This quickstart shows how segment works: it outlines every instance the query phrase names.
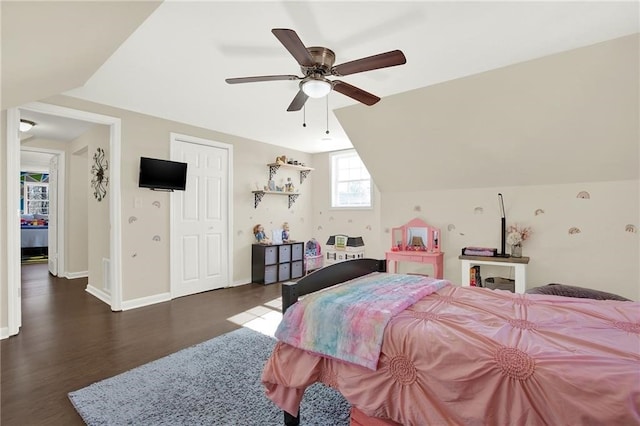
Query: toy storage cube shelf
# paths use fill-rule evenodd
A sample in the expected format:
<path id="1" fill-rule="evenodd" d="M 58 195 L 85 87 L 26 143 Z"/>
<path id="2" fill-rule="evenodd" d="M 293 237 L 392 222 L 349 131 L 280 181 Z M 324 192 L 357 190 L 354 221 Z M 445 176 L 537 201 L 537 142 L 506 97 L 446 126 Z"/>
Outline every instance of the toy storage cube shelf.
<path id="1" fill-rule="evenodd" d="M 294 242 L 275 245 L 252 244 L 252 283 L 269 284 L 302 277 L 305 273 L 304 268 L 304 242 Z"/>
<path id="2" fill-rule="evenodd" d="M 360 259 L 365 258 L 365 249 L 362 237 L 349 237 L 345 235 L 333 235 L 327 240 L 324 258 L 326 265 L 342 262 L 347 260 Z"/>

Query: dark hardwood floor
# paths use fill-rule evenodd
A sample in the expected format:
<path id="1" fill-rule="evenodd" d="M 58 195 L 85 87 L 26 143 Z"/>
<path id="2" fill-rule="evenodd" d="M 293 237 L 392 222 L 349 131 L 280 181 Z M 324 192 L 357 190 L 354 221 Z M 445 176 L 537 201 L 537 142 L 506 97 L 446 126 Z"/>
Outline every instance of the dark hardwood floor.
<path id="1" fill-rule="evenodd" d="M 67 397 L 67 393 L 112 376 L 240 327 L 227 319 L 232 316 L 280 297 L 280 284 L 266 285 L 251 284 L 179 298 L 172 301 L 122 312 L 112 312 L 108 306 L 85 291 L 87 279 L 68 280 L 50 276 L 47 271 L 47 263 L 24 265 L 22 269 L 22 327 L 19 334 L 1 341 L 1 405 L 0 422 L 3 426 L 24 425 L 84 425 Z"/>

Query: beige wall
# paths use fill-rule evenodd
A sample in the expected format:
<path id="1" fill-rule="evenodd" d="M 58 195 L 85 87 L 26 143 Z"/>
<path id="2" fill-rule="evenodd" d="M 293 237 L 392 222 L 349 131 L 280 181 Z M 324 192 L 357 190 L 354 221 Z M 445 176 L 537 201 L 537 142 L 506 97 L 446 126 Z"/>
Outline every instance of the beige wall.
<path id="1" fill-rule="evenodd" d="M 88 261 L 89 245 L 88 227 L 90 221 L 93 226 L 102 226 L 94 220 L 89 221 L 88 206 L 88 192 L 90 176 L 88 169 L 88 144 L 86 135 L 82 135 L 74 141 L 69 144 L 66 157 L 66 187 L 64 204 L 65 208 L 65 261 L 64 270 L 71 276 L 88 275 L 89 271 Z"/>
<path id="2" fill-rule="evenodd" d="M 523 255 L 531 258 L 527 270 L 527 288 L 554 283 L 573 285 L 611 292 L 640 301 L 640 281 L 638 233 L 627 231 L 627 225 L 638 227 L 640 186 L 637 180 L 613 182 L 587 182 L 575 184 L 521 186 L 383 194 L 381 237 L 387 248 L 391 245 L 389 228 L 402 224 L 417 216 L 442 230 L 441 246 L 445 254 L 445 277 L 456 283 L 462 282 L 459 258 L 462 248 L 467 246 L 500 247 L 500 216 L 497 193 L 503 194 L 508 225 L 516 223 L 532 227 L 532 237 L 523 243 Z M 509 268 L 481 266 L 482 279 L 492 276 L 514 278 L 513 270 Z M 401 264 L 401 272 L 421 270 L 416 264 Z M 578 194 L 585 191 L 590 195 L 589 199 L 579 198 Z M 569 228 L 578 228 L 580 233 L 570 234 Z M 428 273 L 428 267 L 422 269 Z"/>
<path id="3" fill-rule="evenodd" d="M 503 194 L 508 225 L 516 223 L 532 227 L 533 236 L 523 244 L 523 255 L 531 258 L 527 271 L 527 288 L 554 283 L 574 285 L 611 292 L 640 301 L 640 278 L 638 232 L 627 231 L 627 224 L 639 228 L 640 185 L 638 180 L 610 182 L 587 182 L 575 184 L 521 186 L 506 186 L 490 188 L 379 193 L 376 189 L 373 210 L 331 210 L 329 154 L 316 154 L 313 159 L 316 169 L 316 182 L 327 182 L 326 186 L 318 183 L 313 202 L 314 218 L 314 235 L 323 246 L 329 236 L 338 233 L 364 237 L 366 257 L 383 259 L 386 251 L 391 248 L 391 228 L 402 225 L 416 217 L 441 229 L 441 248 L 444 253 L 444 277 L 457 284 L 461 283 L 461 270 L 458 258 L 463 247 L 476 246 L 500 248 L 500 216 L 497 193 Z M 481 266 L 482 279 L 494 276 L 514 278 L 513 270 L 508 268 Z M 399 272 L 433 273 L 432 266 L 401 262 Z M 577 196 L 584 191 L 590 194 L 588 200 Z M 581 233 L 569 234 L 569 228 L 579 228 Z"/>
<path id="4" fill-rule="evenodd" d="M 387 97 L 371 108 L 356 105 L 337 110 L 336 115 L 382 192 L 393 192 L 511 186 L 541 185 L 598 181 L 618 181 L 639 178 L 640 130 L 640 34 L 626 37 Z"/>
<path id="5" fill-rule="evenodd" d="M 7 296 L 8 287 L 7 258 L 8 243 L 7 236 L 7 214 L 11 213 L 7 211 L 8 207 L 6 201 L 7 197 L 6 168 L 7 155 L 6 130 L 7 114 L 4 109 L 0 114 L 0 142 L 0 164 L 2 164 L 0 176 L 0 328 L 3 332 L 1 333 L 4 337 L 4 330 L 8 327 Z"/>
<path id="6" fill-rule="evenodd" d="M 99 201 L 94 196 L 92 187 L 85 189 L 89 194 L 85 199 L 87 203 L 86 211 L 90 226 L 87 227 L 88 245 L 88 262 L 89 280 L 88 285 L 99 290 L 104 290 L 103 273 L 103 259 L 110 259 L 110 210 L 111 194 L 115 189 L 107 184 L 106 189 L 106 195 Z M 104 150 L 105 158 L 109 160 L 109 138 L 110 130 L 108 126 L 98 125 L 93 127 L 83 135 L 82 139 L 86 140 L 88 160 L 83 166 L 87 177 L 85 181 L 88 185 L 92 177 L 90 172 L 94 164 L 93 157 L 99 148 Z M 108 168 L 106 172 L 108 177 Z"/>
<path id="7" fill-rule="evenodd" d="M 638 271 L 640 233 L 624 231 L 628 224 L 640 229 L 638 189 L 640 144 L 640 36 L 634 35 L 385 98 L 372 109 L 356 105 L 335 112 L 373 177 L 381 193 L 380 247 L 390 245 L 388 229 L 419 217 L 443 229 L 442 246 L 445 253 L 445 276 L 458 283 L 461 279 L 457 257 L 463 247 L 469 245 L 499 247 L 499 215 L 497 211 L 497 192 L 504 193 L 510 222 L 523 222 L 533 226 L 535 235 L 524 247 L 525 254 L 532 257 L 527 286 L 561 282 L 615 292 L 636 300 L 640 298 L 640 279 Z M 365 213 L 350 214 L 354 224 L 369 220 Z M 582 189 L 592 194 L 589 200 L 575 199 Z M 568 229 L 574 226 L 583 230 L 580 234 L 568 236 Z M 446 232 L 449 224 L 456 225 L 456 232 Z M 538 207 L 547 213 L 532 217 Z M 494 273 L 483 267 L 483 278 Z M 476 207 L 483 207 L 484 214 L 474 213 Z"/>
<path id="8" fill-rule="evenodd" d="M 300 195 L 289 210 L 288 205 L 288 197 L 283 195 L 265 195 L 258 206 L 254 209 L 254 195 L 250 192 L 258 187 L 262 188 L 268 183 L 269 175 L 268 163 L 274 163 L 278 156 L 285 155 L 313 168 L 316 166 L 310 154 L 288 150 L 271 144 L 248 142 L 234 144 L 234 191 L 233 195 L 234 207 L 234 251 L 233 256 L 234 284 L 242 284 L 251 282 L 251 246 L 255 241 L 253 234 L 253 226 L 259 223 L 263 225 L 268 236 L 273 230 L 282 228 L 284 222 L 289 222 L 291 238 L 298 241 L 307 241 L 313 234 L 313 226 L 312 201 L 315 197 L 316 170 L 312 171 L 301 185 L 299 171 L 284 168 L 280 168 L 274 177 L 275 184 L 282 187 L 289 176 Z"/>
<path id="9" fill-rule="evenodd" d="M 233 193 L 234 210 L 233 225 L 233 263 L 234 271 L 232 284 L 243 284 L 250 281 L 250 245 L 254 239 L 252 232 L 253 225 L 259 222 L 264 224 L 267 230 L 279 228 L 285 220 L 291 224 L 292 238 L 300 240 L 306 239 L 311 233 L 311 200 L 314 175 L 313 171 L 301 186 L 296 175 L 282 168 L 277 174 L 275 180 L 292 177 L 301 194 L 291 209 L 287 208 L 286 196 L 266 196 L 255 210 L 252 191 L 257 183 L 264 186 L 269 178 L 266 164 L 275 161 L 275 157 L 283 154 L 297 159 L 312 167 L 310 154 L 284 150 L 278 147 L 162 119 L 63 96 L 57 96 L 44 102 L 120 118 L 122 122 L 121 174 L 122 220 L 123 231 L 122 243 L 123 297 L 125 302 L 169 293 L 169 194 L 138 187 L 139 157 L 144 156 L 169 159 L 169 140 L 171 132 L 202 138 L 233 145 L 234 154 L 233 175 L 234 188 Z M 155 235 L 159 237 L 159 241 L 154 240 Z M 117 190 L 109 186 L 109 191 Z"/>

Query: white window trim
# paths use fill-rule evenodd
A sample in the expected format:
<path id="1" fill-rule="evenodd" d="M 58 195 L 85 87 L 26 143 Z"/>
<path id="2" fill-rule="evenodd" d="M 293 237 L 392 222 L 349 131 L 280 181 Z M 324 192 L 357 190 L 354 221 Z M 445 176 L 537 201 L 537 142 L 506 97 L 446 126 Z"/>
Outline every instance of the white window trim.
<path id="1" fill-rule="evenodd" d="M 31 214 L 29 208 L 29 202 L 42 201 L 42 202 L 46 201 L 47 205 L 47 216 L 49 212 L 49 194 L 48 190 L 49 184 L 45 182 L 26 182 L 25 180 L 24 184 L 23 201 L 24 199 L 23 214 Z M 47 196 L 46 200 L 36 199 L 29 199 L 29 187 L 47 187 Z"/>
<path id="2" fill-rule="evenodd" d="M 332 152 L 329 157 L 330 179 L 330 210 L 374 210 L 374 182 L 369 172 L 370 204 L 367 206 L 335 206 L 334 203 L 335 178 L 334 161 L 335 157 L 342 156 L 352 155 L 354 154 L 359 157 L 355 149 L 350 149 L 348 150 Z"/>

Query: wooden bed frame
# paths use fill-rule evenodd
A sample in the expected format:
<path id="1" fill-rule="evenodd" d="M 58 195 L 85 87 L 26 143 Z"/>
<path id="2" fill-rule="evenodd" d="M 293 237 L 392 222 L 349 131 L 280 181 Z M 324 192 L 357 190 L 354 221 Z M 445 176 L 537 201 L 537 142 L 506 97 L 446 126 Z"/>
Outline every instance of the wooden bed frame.
<path id="1" fill-rule="evenodd" d="M 356 259 L 342 262 L 320 269 L 296 282 L 286 282 L 282 284 L 282 314 L 297 301 L 299 297 L 355 278 L 366 275 L 373 272 L 386 272 L 386 260 L 366 259 Z"/>
<path id="2" fill-rule="evenodd" d="M 297 301 L 299 297 L 362 276 L 375 272 L 386 272 L 386 260 L 367 259 L 357 259 L 341 262 L 318 270 L 296 282 L 287 282 L 283 283 L 281 288 L 282 296 L 282 314 Z M 295 417 L 283 410 L 284 416 L 284 422 L 285 426 L 298 426 L 300 423 L 300 416 L 299 411 Z"/>

